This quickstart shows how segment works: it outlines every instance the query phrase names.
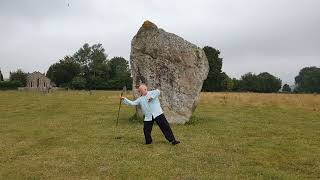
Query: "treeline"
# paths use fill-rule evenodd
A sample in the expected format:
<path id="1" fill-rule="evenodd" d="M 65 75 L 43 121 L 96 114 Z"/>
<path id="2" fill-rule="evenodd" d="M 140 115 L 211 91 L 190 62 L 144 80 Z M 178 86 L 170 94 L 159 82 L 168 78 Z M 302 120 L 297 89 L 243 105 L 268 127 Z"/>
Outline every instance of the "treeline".
<path id="1" fill-rule="evenodd" d="M 127 60 L 121 57 L 114 57 L 109 60 L 105 51 L 101 44 L 95 44 L 91 46 L 88 44 L 84 44 L 80 49 L 71 56 L 66 56 L 58 62 L 50 66 L 46 74 L 46 76 L 52 80 L 58 87 L 62 87 L 74 89 L 85 89 L 89 90 L 94 89 L 101 90 L 122 89 L 125 85 L 129 90 L 132 86 L 132 80 L 128 62 Z"/>
<path id="2" fill-rule="evenodd" d="M 261 73 L 257 75 L 249 72 L 243 75 L 239 80 L 235 78 L 231 79 L 225 72 L 222 72 L 223 59 L 219 57 L 221 51 L 211 47 L 207 46 L 203 48 L 203 49 L 207 57 L 209 64 L 209 68 L 210 68 L 207 79 L 204 82 L 202 90 L 211 92 L 216 91 L 227 91 L 250 92 L 265 92 L 263 93 L 278 92 L 281 88 L 282 83 L 280 79 L 266 72 Z"/>
<path id="3" fill-rule="evenodd" d="M 207 79 L 204 82 L 202 90 L 210 92 L 228 91 L 243 92 L 258 92 L 267 93 L 278 92 L 282 88 L 282 92 L 309 93 L 320 93 L 320 68 L 314 67 L 306 67 L 300 70 L 299 75 L 295 77 L 295 88 L 292 90 L 288 84 L 282 85 L 281 79 L 267 72 L 263 72 L 257 75 L 250 72 L 242 75 L 240 79 L 232 78 L 232 79 L 224 72 L 222 70 L 223 59 L 219 57 L 220 51 L 216 49 L 206 45 L 203 49 L 207 57 L 209 64 L 209 68 L 210 68 Z"/>
<path id="4" fill-rule="evenodd" d="M 91 46 L 86 43 L 77 51 L 72 55 L 68 55 L 61 59 L 56 63 L 51 65 L 45 75 L 49 78 L 59 87 L 74 89 L 84 89 L 89 90 L 93 89 L 102 90 L 113 90 L 122 89 L 124 85 L 130 90 L 132 87 L 132 79 L 128 61 L 122 57 L 115 57 L 108 59 L 104 49 L 101 44 L 95 44 Z M 259 74 L 255 74 L 250 72 L 242 75 L 240 79 L 230 78 L 226 73 L 222 71 L 223 60 L 220 56 L 220 51 L 210 46 L 206 46 L 203 48 L 208 60 L 210 69 L 206 80 L 204 81 L 202 91 L 215 92 L 223 91 L 246 92 L 256 92 L 269 93 L 282 91 L 283 92 L 308 93 L 320 93 L 320 68 L 314 67 L 306 67 L 300 70 L 299 74 L 295 78 L 295 88 L 291 89 L 289 85 L 285 84 L 281 87 L 282 84 L 281 79 L 267 72 L 263 72 Z M 16 72 L 10 72 L 9 81 L 4 81 L 3 76 L 0 69 L 0 89 L 15 89 L 21 86 L 25 86 L 27 73 L 23 72 L 19 68 Z"/>
<path id="5" fill-rule="evenodd" d="M 15 72 L 10 72 L 9 80 L 5 81 L 2 73 L 0 69 L 0 90 L 11 90 L 18 89 L 18 87 L 24 87 L 26 84 L 26 79 L 27 73 L 25 73 L 20 69 L 19 69 Z"/>
<path id="6" fill-rule="evenodd" d="M 128 61 L 122 57 L 115 57 L 108 59 L 104 49 L 101 44 L 95 44 L 91 46 L 86 43 L 77 51 L 72 55 L 68 55 L 58 61 L 58 62 L 51 65 L 45 75 L 54 82 L 57 87 L 75 89 L 98 90 L 115 90 L 122 89 L 125 85 L 128 89 L 132 89 L 132 79 Z M 0 89 L 16 89 L 22 86 L 26 86 L 26 78 L 28 73 L 23 72 L 23 71 L 19 69 L 15 72 L 10 72 L 10 76 L 9 81 L 3 81 L 3 76 L 0 70 L 1 81 L 0 84 Z"/>
<path id="7" fill-rule="evenodd" d="M 264 72 L 257 75 L 256 75 L 252 73 L 247 73 L 242 76 L 240 80 L 234 79 L 233 80 L 233 84 L 232 91 L 236 91 L 255 92 L 261 92 L 266 93 L 277 92 L 281 89 L 281 85 L 282 83 L 280 79 L 272 75 L 267 72 Z"/>

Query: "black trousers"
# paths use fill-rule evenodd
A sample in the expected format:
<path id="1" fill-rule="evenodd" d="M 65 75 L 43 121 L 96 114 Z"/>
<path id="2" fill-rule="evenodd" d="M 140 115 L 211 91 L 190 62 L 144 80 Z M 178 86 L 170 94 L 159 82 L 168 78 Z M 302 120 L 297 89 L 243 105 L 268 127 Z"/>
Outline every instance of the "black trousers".
<path id="1" fill-rule="evenodd" d="M 160 128 L 166 139 L 170 142 L 174 141 L 175 139 L 175 138 L 168 122 L 164 115 L 165 114 L 162 114 L 156 117 L 157 118 L 152 117 L 152 121 L 144 121 L 144 128 L 143 128 L 145 139 L 146 144 L 148 144 L 152 142 L 152 140 L 151 133 L 154 121 L 156 121 L 156 122 Z"/>

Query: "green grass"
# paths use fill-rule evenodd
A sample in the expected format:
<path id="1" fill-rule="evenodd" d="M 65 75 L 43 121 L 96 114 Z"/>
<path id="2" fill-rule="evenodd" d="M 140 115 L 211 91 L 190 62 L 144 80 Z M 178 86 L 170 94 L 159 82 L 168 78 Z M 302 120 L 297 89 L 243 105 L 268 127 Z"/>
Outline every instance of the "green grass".
<path id="1" fill-rule="evenodd" d="M 120 92 L 110 91 L 94 91 L 92 95 L 84 91 L 58 91 L 48 94 L 34 92 L 0 91 L 0 179 L 320 179 L 320 95 L 265 94 L 243 93 L 203 93 L 199 105 L 190 122 L 185 125 L 171 125 L 177 138 L 182 141 L 180 145 L 173 146 L 166 142 L 158 126 L 154 126 L 153 133 L 154 145 L 144 145 L 143 124 L 132 120 L 135 109 L 127 106 L 122 106 L 118 129 L 114 129 L 119 102 L 118 97 Z M 122 139 L 114 139 L 120 135 Z"/>

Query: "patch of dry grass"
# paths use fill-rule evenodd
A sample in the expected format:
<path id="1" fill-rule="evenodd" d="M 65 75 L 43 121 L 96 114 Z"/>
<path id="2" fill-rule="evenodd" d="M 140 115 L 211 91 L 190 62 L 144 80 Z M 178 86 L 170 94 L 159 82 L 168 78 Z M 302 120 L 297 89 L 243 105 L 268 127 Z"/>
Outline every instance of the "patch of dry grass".
<path id="1" fill-rule="evenodd" d="M 213 93 L 204 92 L 200 95 L 202 100 L 201 103 L 205 103 L 216 104 L 216 105 L 221 104 L 236 106 L 272 106 L 282 108 L 293 108 L 320 111 L 320 94 L 295 94 L 265 93 L 227 93 L 229 92 Z"/>

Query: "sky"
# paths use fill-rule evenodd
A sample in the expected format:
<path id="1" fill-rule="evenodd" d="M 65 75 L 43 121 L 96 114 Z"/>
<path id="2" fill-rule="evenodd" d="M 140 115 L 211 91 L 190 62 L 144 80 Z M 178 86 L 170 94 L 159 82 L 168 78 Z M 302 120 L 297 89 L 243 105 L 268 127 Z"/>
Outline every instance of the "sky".
<path id="1" fill-rule="evenodd" d="M 188 0 L 41 0 L 0 0 L 0 68 L 5 78 L 9 78 L 9 72 L 19 68 L 26 72 L 31 72 L 35 71 L 46 72 L 50 65 L 57 62 L 65 56 L 74 54 L 84 43 L 94 44 L 101 43 L 105 49 L 109 59 L 115 56 L 121 56 L 129 60 L 131 40 L 145 20 L 149 20 L 165 30 L 178 35 L 200 47 L 210 46 L 220 50 L 223 61 L 223 71 L 233 78 L 239 78 L 244 74 L 248 72 L 258 73 L 263 72 L 268 72 L 282 79 L 283 83 L 294 84 L 294 78 L 301 68 L 309 66 L 320 66 L 320 0 L 314 0 Z"/>

